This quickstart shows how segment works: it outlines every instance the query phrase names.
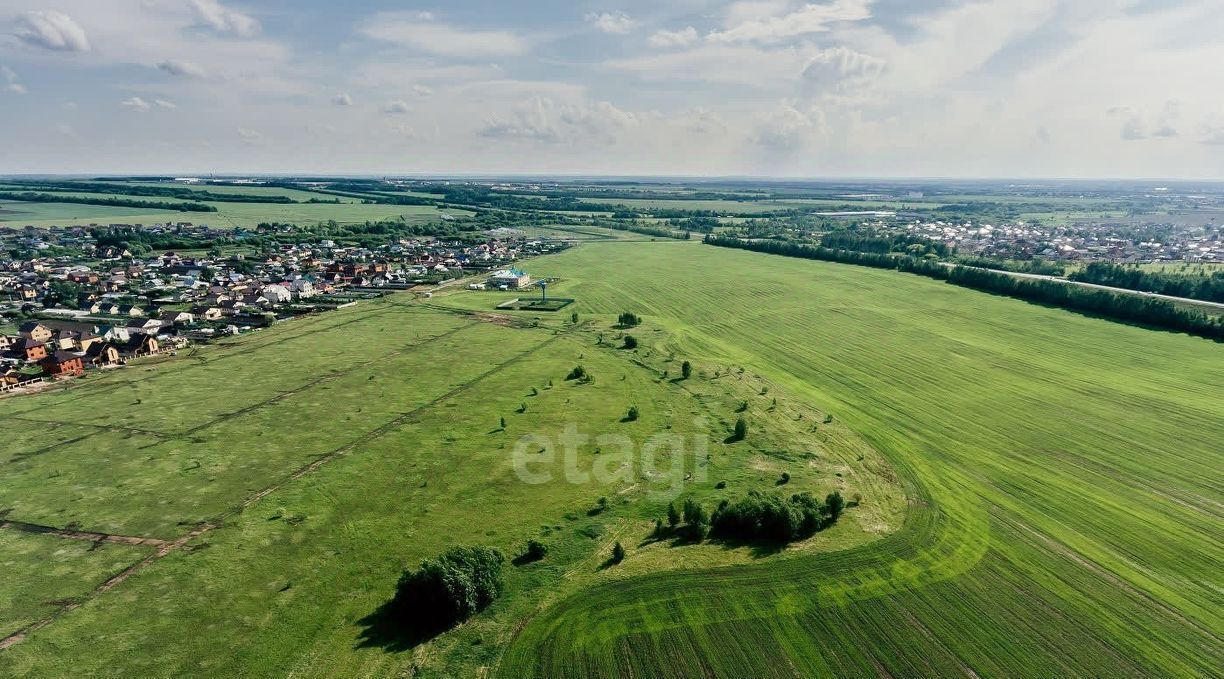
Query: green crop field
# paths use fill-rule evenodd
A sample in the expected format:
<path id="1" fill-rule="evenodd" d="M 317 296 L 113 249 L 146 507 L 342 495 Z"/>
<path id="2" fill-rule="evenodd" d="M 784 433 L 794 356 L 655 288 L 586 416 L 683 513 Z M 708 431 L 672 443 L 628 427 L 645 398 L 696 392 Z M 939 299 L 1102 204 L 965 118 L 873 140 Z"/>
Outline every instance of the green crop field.
<path id="1" fill-rule="evenodd" d="M 1123 326 L 890 272 L 678 244 L 595 244 L 551 259 L 550 274 L 563 278 L 555 293 L 577 298 L 579 312 L 635 307 L 674 332 L 677 351 L 749 365 L 840 417 L 892 460 L 911 485 L 914 504 L 902 532 L 856 550 L 696 574 L 666 574 L 598 588 L 560 603 L 529 622 L 517 636 L 500 668 L 502 676 L 769 676 L 815 675 L 1215 676 L 1223 660 L 1220 451 L 1224 449 L 1224 365 L 1219 346 L 1195 338 Z"/>
<path id="2" fill-rule="evenodd" d="M 346 203 L 336 204 L 317 204 L 297 203 L 291 204 L 257 203 L 205 202 L 217 208 L 218 212 L 190 212 L 66 203 L 47 203 L 0 201 L 0 226 L 18 227 L 28 225 L 39 227 L 120 223 L 140 223 L 144 224 L 189 222 L 217 227 L 238 227 L 251 228 L 262 222 L 294 223 L 307 225 L 334 220 L 339 223 L 355 223 L 402 217 L 411 222 L 435 221 L 442 212 L 433 206 L 414 206 Z M 112 197 L 174 202 L 181 200 L 116 195 Z M 456 215 L 472 214 L 461 209 L 449 209 L 444 212 Z M 112 194 L 79 194 L 110 198 Z"/>
<path id="3" fill-rule="evenodd" d="M 560 313 L 491 312 L 515 293 L 446 290 L 419 301 L 406 292 L 95 376 L 43 394 L 0 399 L 0 482 L 4 519 L 152 541 L 133 545 L 0 529 L 0 559 L 14 580 L 1 589 L 3 635 L 37 626 L 0 653 L 0 673 L 12 676 L 734 676 L 1218 676 L 1224 659 L 1221 451 L 1224 447 L 1224 366 L 1220 345 L 1002 298 L 896 272 L 714 248 L 694 242 L 606 240 L 522 264 L 532 275 L 557 277 L 549 293 L 577 300 Z M 391 632 L 378 614 L 401 570 L 456 544 L 487 544 L 514 555 L 530 537 L 551 545 L 544 562 L 507 568 L 505 593 L 489 610 L 437 638 L 413 646 Z M 836 526 L 783 550 L 650 540 L 651 526 L 675 492 L 708 504 L 774 485 L 783 471 L 792 478 L 785 490 L 863 496 Z M 574 467 L 547 451 L 569 424 L 590 435 L 624 434 L 637 443 L 662 432 L 708 446 L 702 454 L 670 450 L 650 465 L 595 441 L 579 448 Z M 621 349 L 615 315 L 627 309 L 645 317 L 636 351 Z M 723 442 L 741 407 L 751 429 L 745 442 Z M 520 460 L 552 477 L 534 485 L 514 470 Z M 603 563 L 617 540 L 629 549 L 625 562 L 610 568 Z M 563 379 L 579 363 L 595 377 L 585 384 Z M 697 366 L 690 380 L 676 380 L 682 359 Z M 629 405 L 641 409 L 640 420 L 622 421 Z"/>

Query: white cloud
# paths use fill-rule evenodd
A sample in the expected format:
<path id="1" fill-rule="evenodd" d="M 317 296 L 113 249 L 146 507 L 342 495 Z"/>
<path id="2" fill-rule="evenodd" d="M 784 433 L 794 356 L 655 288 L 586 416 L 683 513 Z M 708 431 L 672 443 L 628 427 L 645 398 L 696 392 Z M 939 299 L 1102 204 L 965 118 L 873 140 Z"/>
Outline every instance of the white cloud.
<path id="1" fill-rule="evenodd" d="M 163 99 L 157 98 L 159 99 L 154 99 L 154 104 L 158 107 L 164 109 L 173 110 L 178 108 L 177 104 L 173 102 Z"/>
<path id="2" fill-rule="evenodd" d="M 178 77 L 201 78 L 206 77 L 207 73 L 203 67 L 193 62 L 175 59 L 170 59 L 157 64 L 158 69 L 170 75 Z"/>
<path id="3" fill-rule="evenodd" d="M 425 85 L 417 84 L 412 85 L 412 90 L 414 94 L 420 97 L 426 97 L 433 94 L 433 89 Z"/>
<path id="4" fill-rule="evenodd" d="M 91 44 L 84 29 L 69 16 L 59 11 L 28 11 L 18 16 L 16 38 L 29 45 L 55 51 L 74 52 L 87 52 L 91 50 Z"/>
<path id="5" fill-rule="evenodd" d="M 516 34 L 506 31 L 468 31 L 434 21 L 433 16 L 427 13 L 401 12 L 384 12 L 372 16 L 360 25 L 359 32 L 368 37 L 436 55 L 463 58 L 516 55 L 526 53 L 529 47 L 528 41 Z"/>
<path id="6" fill-rule="evenodd" d="M 404 114 L 412 112 L 412 107 L 404 101 L 398 100 L 386 103 L 382 110 L 384 113 L 391 114 Z"/>
<path id="7" fill-rule="evenodd" d="M 706 38 L 716 42 L 741 42 L 746 41 L 777 42 L 813 33 L 829 31 L 832 24 L 865 20 L 871 18 L 870 6 L 873 0 L 834 0 L 827 4 L 806 4 L 798 9 L 784 14 L 755 18 L 747 18 L 754 14 L 733 6 L 728 13 L 730 25 L 723 30 L 711 32 Z M 776 3 L 767 3 L 775 10 L 780 6 Z M 755 8 L 764 4 L 755 2 L 750 4 Z"/>
<path id="8" fill-rule="evenodd" d="M 698 33 L 694 27 L 690 26 L 676 31 L 660 30 L 651 35 L 648 39 L 649 44 L 655 47 L 664 48 L 674 48 L 687 46 L 695 42 L 698 38 Z"/>
<path id="9" fill-rule="evenodd" d="M 585 16 L 585 20 L 599 30 L 605 33 L 614 34 L 626 34 L 637 24 L 634 20 L 626 14 L 622 12 L 599 12 L 597 13 L 590 13 Z"/>
<path id="10" fill-rule="evenodd" d="M 351 96 L 346 93 L 338 93 L 331 99 L 331 103 L 337 106 L 341 106 L 345 107 L 352 106 L 353 102 Z"/>
<path id="11" fill-rule="evenodd" d="M 20 83 L 17 74 L 12 70 L 6 66 L 0 66 L 0 81 L 3 81 L 0 90 L 6 92 L 18 95 L 28 94 L 25 86 Z"/>
<path id="12" fill-rule="evenodd" d="M 238 127 L 236 130 L 238 136 L 247 141 L 257 141 L 262 139 L 263 135 L 259 131 L 244 127 Z"/>
<path id="13" fill-rule="evenodd" d="M 1180 113 L 1180 104 L 1175 101 L 1168 101 L 1164 105 L 1159 115 L 1150 120 L 1143 112 L 1132 106 L 1116 106 L 1106 110 L 1108 116 L 1121 118 L 1123 122 L 1120 131 L 1120 139 L 1127 141 L 1134 141 L 1155 138 L 1170 138 L 1178 136 L 1178 132 L 1175 126 Z"/>
<path id="14" fill-rule="evenodd" d="M 804 69 L 802 76 L 806 83 L 821 90 L 840 89 L 855 83 L 871 79 L 883 73 L 886 64 L 883 60 L 842 46 L 822 50 L 815 54 Z"/>
<path id="15" fill-rule="evenodd" d="M 120 102 L 120 106 L 135 112 L 145 113 L 151 111 L 152 105 L 141 97 L 135 96 Z"/>
<path id="16" fill-rule="evenodd" d="M 227 33 L 243 37 L 252 37 L 259 34 L 261 30 L 261 25 L 257 20 L 246 14 L 225 8 L 216 0 L 190 0 L 191 6 L 199 23 L 207 26 L 220 33 Z"/>
<path id="17" fill-rule="evenodd" d="M 638 118 L 635 114 L 620 109 L 608 102 L 565 103 L 549 97 L 534 97 L 514 107 L 507 115 L 492 115 L 478 132 L 481 136 L 491 138 L 567 144 L 598 143 L 613 144 L 623 131 L 637 124 Z"/>

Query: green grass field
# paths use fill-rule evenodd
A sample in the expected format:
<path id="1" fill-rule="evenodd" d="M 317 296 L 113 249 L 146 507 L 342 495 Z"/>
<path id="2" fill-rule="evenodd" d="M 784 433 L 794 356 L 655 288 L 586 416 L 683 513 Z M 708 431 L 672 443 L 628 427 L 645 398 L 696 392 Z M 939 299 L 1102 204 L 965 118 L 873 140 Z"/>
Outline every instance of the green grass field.
<path id="1" fill-rule="evenodd" d="M 291 204 L 207 202 L 217 208 L 218 212 L 184 212 L 66 203 L 44 203 L 0 201 L 0 226 L 19 227 L 29 225 L 39 227 L 120 223 L 140 223 L 144 224 L 189 222 L 222 228 L 229 227 L 251 228 L 262 222 L 294 223 L 311 225 L 331 220 L 341 223 L 353 223 L 403 217 L 409 221 L 423 222 L 436 220 L 441 211 L 432 206 L 410 206 L 348 203 L 334 204 Z M 447 209 L 447 213 L 458 215 L 471 214 L 465 210 Z M 115 196 L 124 198 L 162 200 L 157 198 Z M 178 202 L 173 199 L 164 199 L 168 202 Z"/>
<path id="2" fill-rule="evenodd" d="M 907 499 L 884 458 L 847 429 L 758 375 L 701 363 L 690 381 L 676 382 L 680 358 L 667 354 L 668 333 L 650 323 L 637 330 L 644 343 L 635 353 L 612 347 L 612 316 L 590 316 L 574 327 L 565 313 L 528 328 L 504 315 L 466 313 L 499 295 L 463 292 L 414 303 L 407 293 L 284 324 L 267 331 L 96 376 L 43 395 L 0 400 L 0 418 L 9 434 L 0 462 L 9 519 L 183 544 L 102 594 L 78 583 L 101 583 L 95 563 L 63 551 L 62 579 L 39 577 L 38 550 L 50 537 L 0 531 L 0 558 L 15 564 L 8 635 L 70 598 L 83 604 L 0 654 L 0 672 L 8 674 L 179 675 L 400 674 L 416 664 L 435 674 L 476 673 L 495 664 L 517 624 L 544 602 L 593 585 L 665 570 L 757 562 L 767 556 L 748 547 L 684 546 L 646 540 L 670 489 L 713 502 L 721 493 L 773 488 L 782 471 L 792 475 L 787 492 L 839 490 L 865 499 L 836 526 L 765 560 L 842 549 L 878 539 L 900 527 Z M 548 560 L 509 573 L 507 594 L 482 618 L 409 652 L 386 640 L 364 620 L 389 597 L 399 570 L 456 543 L 494 545 L 513 556 L 530 536 L 551 544 Z M 590 444 L 578 450 L 581 470 L 609 469 L 610 478 L 570 484 L 562 458 L 534 464 L 555 477 L 542 485 L 527 484 L 513 471 L 512 454 L 520 435 L 538 433 L 558 438 L 570 422 L 591 436 L 624 432 L 640 445 L 656 432 L 708 439 L 708 458 L 667 451 L 651 469 L 613 448 Z M 745 443 L 723 444 L 742 401 L 760 427 Z M 108 554 L 128 550 L 130 562 L 104 560 L 109 576 L 147 555 L 144 547 L 107 545 Z M 633 559 L 615 569 L 599 568 L 616 539 L 629 546 Z M 597 377 L 593 384 L 566 383 L 564 375 L 579 363 Z M 630 404 L 642 411 L 636 422 L 621 421 Z M 608 511 L 589 515 L 600 496 L 609 498 Z"/>
<path id="3" fill-rule="evenodd" d="M 1219 345 L 1000 298 L 901 273 L 713 248 L 698 243 L 600 241 L 524 264 L 534 276 L 557 276 L 550 293 L 578 300 L 559 314 L 489 311 L 514 293 L 453 291 L 418 301 L 403 293 L 90 378 L 44 394 L 0 399 L 0 479 L 7 519 L 157 539 L 179 545 L 104 593 L 92 588 L 148 553 L 145 547 L 108 544 L 100 554 L 58 537 L 0 531 L 0 559 L 17 578 L 0 592 L 6 635 L 58 610 L 65 598 L 81 604 L 0 653 L 0 673 L 15 676 L 700 676 L 1218 676 L 1223 654 L 1220 450 L 1224 450 L 1224 368 Z M 371 615 L 390 597 L 398 571 L 455 544 L 488 544 L 513 555 L 530 536 L 551 544 L 546 561 L 508 569 L 506 594 L 486 612 L 430 642 L 408 648 Z M 779 552 L 711 543 L 684 546 L 647 539 L 669 488 L 707 503 L 770 487 L 784 470 L 793 478 L 784 491 L 861 493 L 864 501 L 833 528 Z M 579 448 L 576 469 L 606 472 L 603 482 L 567 483 L 563 461 L 531 446 L 518 451 L 553 478 L 537 486 L 514 473 L 515 444 L 524 433 L 557 437 L 571 422 L 590 435 L 671 433 L 708 442 L 708 456 L 665 454 L 652 469 L 597 443 Z M 615 315 L 629 309 L 646 317 L 634 352 L 618 349 Z M 748 441 L 725 444 L 739 403 L 747 403 Z M 624 564 L 600 568 L 615 540 L 629 548 Z M 562 379 L 578 363 L 596 376 L 590 385 Z M 688 381 L 675 381 L 682 359 L 698 367 Z M 621 421 L 630 404 L 642 410 L 638 422 Z M 601 496 L 610 509 L 590 514 Z M 53 557 L 54 573 L 35 566 Z"/>
<path id="4" fill-rule="evenodd" d="M 1220 452 L 1224 447 L 1224 365 L 1217 345 L 1189 337 L 1123 326 L 895 273 L 742 253 L 719 253 L 695 244 L 609 244 L 573 250 L 549 261 L 550 271 L 564 280 L 555 293 L 578 298 L 580 312 L 635 307 L 676 335 L 676 351 L 741 363 L 785 385 L 846 421 L 905 472 L 919 501 L 903 530 L 886 540 L 846 552 L 703 573 L 652 576 L 588 592 L 560 603 L 528 623 L 515 639 L 500 669 L 503 676 L 790 676 L 798 674 L 1082 676 L 1211 676 L 1222 661 Z"/>

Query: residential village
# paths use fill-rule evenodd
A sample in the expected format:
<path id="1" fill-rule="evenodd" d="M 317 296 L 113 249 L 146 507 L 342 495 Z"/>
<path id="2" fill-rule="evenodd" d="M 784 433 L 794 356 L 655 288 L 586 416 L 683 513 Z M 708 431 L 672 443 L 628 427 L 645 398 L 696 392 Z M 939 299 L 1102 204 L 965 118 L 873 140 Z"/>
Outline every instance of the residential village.
<path id="1" fill-rule="evenodd" d="M 1106 261 L 1117 264 L 1161 262 L 1224 263 L 1224 228 L 1214 225 L 1203 227 L 1150 229 L 1102 224 L 1070 226 L 1049 226 L 1021 221 L 996 224 L 969 221 L 957 222 L 935 220 L 909 219 L 874 224 L 882 233 L 904 233 L 943 243 L 964 254 L 1011 259 L 1028 259 L 1036 257 L 1054 261 Z"/>
<path id="2" fill-rule="evenodd" d="M 130 360 L 184 348 L 190 344 L 243 333 L 304 314 L 325 312 L 398 290 L 429 289 L 453 279 L 490 271 L 489 284 L 502 287 L 530 280 L 511 263 L 568 247 L 564 241 L 528 239 L 504 228 L 475 239 L 391 238 L 377 247 L 343 244 L 329 239 L 267 244 L 256 251 L 224 253 L 227 248 L 151 251 L 98 244 L 98 231 L 77 227 L 45 229 L 0 229 L 0 392 L 125 364 Z M 236 233 L 189 225 L 175 225 L 174 235 L 196 242 L 233 241 Z M 153 233 L 170 228 L 157 225 L 144 232 Z"/>

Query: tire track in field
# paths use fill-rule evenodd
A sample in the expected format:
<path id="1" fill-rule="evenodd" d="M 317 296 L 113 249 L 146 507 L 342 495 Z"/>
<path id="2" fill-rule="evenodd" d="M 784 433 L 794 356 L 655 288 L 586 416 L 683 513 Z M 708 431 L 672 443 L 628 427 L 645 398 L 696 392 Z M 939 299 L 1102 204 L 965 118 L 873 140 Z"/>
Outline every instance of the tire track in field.
<path id="1" fill-rule="evenodd" d="M 146 435 L 158 438 L 172 438 L 173 434 L 159 431 L 115 425 L 106 425 L 81 422 L 70 422 L 54 420 L 36 419 L 14 414 L 7 419 L 36 424 L 49 424 L 90 428 L 95 429 L 95 433 L 106 431 Z"/>
<path id="2" fill-rule="evenodd" d="M 320 384 L 342 378 L 376 363 L 403 355 L 410 351 L 450 337 L 464 330 L 477 325 L 480 321 L 472 321 L 423 340 L 406 345 L 392 351 L 353 365 L 348 368 L 321 376 L 297 387 L 277 394 L 267 399 L 218 416 L 204 423 L 182 431 L 175 437 L 185 437 L 228 420 L 241 417 L 300 393 Z"/>
<path id="3" fill-rule="evenodd" d="M 20 532 L 44 535 L 51 535 L 62 538 L 85 541 L 96 543 L 113 543 L 137 546 L 160 546 L 167 544 L 165 540 L 150 537 L 119 535 L 99 532 L 55 527 L 8 519 L 0 519 L 0 529 L 14 530 Z"/>
<path id="4" fill-rule="evenodd" d="M 182 549 L 193 540 L 223 526 L 226 521 L 238 515 L 264 498 L 291 483 L 315 471 L 359 446 L 378 439 L 406 424 L 424 412 L 468 390 L 483 380 L 532 355 L 567 335 L 570 330 L 586 323 L 556 333 L 536 345 L 493 366 L 488 370 L 455 387 L 443 394 L 359 436 L 351 441 L 320 456 L 281 480 L 250 495 L 238 505 L 199 525 L 173 541 L 163 541 L 156 551 L 112 576 L 84 596 L 64 604 L 47 616 L 28 625 L 0 640 L 0 651 L 22 642 L 31 634 L 49 625 L 64 615 L 118 586 L 128 579 L 164 557 Z"/>

